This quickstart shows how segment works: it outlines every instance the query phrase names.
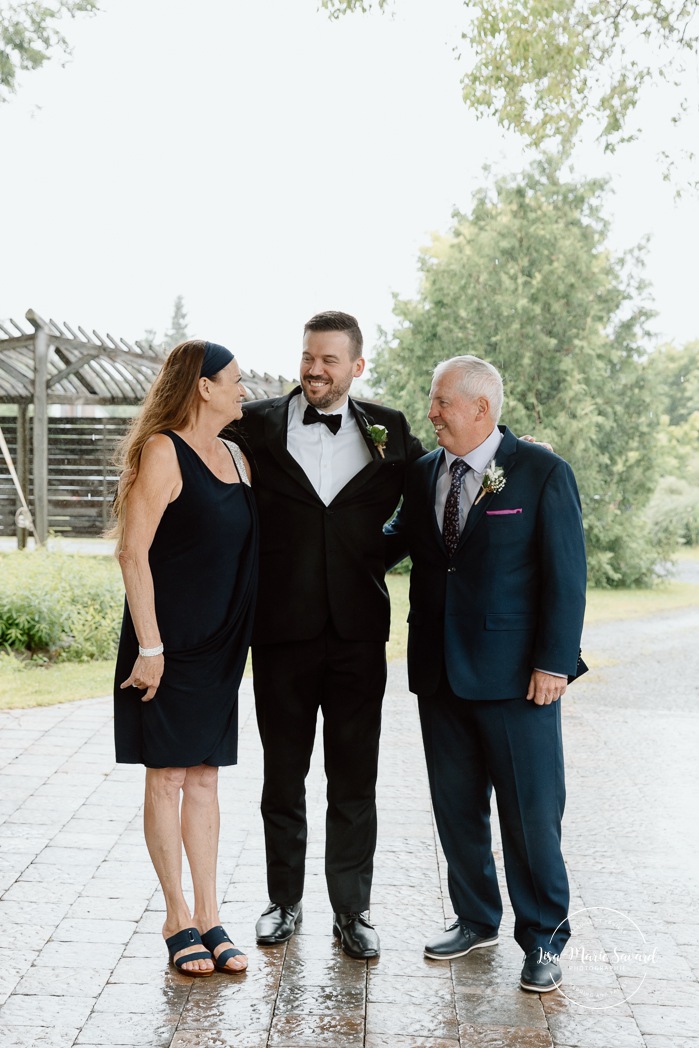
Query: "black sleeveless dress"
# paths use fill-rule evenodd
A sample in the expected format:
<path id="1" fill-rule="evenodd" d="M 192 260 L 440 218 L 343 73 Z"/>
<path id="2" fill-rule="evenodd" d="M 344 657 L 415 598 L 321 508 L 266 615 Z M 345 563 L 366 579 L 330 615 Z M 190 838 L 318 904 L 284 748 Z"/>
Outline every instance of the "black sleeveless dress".
<path id="1" fill-rule="evenodd" d="M 154 699 L 146 703 L 141 702 L 142 690 L 131 687 L 122 691 L 118 686 L 130 676 L 138 651 L 138 642 L 126 602 L 117 659 L 114 693 L 114 722 L 117 762 L 143 764 L 151 768 L 231 765 L 237 763 L 238 689 L 245 666 L 252 626 L 257 578 L 258 536 L 254 498 L 239 465 L 240 483 L 225 483 L 215 476 L 185 440 L 168 430 L 175 447 L 184 485 L 178 497 L 165 508 L 148 555 L 154 584 L 156 615 L 165 652 L 164 672 Z"/>

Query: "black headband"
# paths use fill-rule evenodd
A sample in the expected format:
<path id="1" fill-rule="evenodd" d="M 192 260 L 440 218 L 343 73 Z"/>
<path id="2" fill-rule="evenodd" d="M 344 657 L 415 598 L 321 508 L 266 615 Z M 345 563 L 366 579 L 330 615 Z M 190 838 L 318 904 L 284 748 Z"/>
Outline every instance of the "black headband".
<path id="1" fill-rule="evenodd" d="M 235 357 L 229 350 L 222 346 L 211 342 L 206 342 L 204 356 L 200 371 L 200 377 L 212 377 L 228 365 Z"/>

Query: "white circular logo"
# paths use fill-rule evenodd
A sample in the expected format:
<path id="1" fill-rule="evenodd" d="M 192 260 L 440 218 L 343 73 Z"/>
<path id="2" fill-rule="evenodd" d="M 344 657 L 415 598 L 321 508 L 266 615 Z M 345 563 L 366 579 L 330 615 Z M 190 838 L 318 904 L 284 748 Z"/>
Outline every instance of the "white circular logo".
<path id="1" fill-rule="evenodd" d="M 637 993 L 657 959 L 655 947 L 649 944 L 639 926 L 624 912 L 608 907 L 596 906 L 583 908 L 569 915 L 571 935 L 561 955 L 564 980 L 558 991 L 580 1007 L 593 1010 L 605 1010 L 622 1004 Z"/>

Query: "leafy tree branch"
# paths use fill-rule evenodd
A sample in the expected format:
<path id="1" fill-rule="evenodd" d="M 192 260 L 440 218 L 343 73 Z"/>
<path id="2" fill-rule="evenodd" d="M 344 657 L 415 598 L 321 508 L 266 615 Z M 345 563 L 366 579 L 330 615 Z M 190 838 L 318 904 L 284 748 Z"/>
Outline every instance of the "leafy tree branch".
<path id="1" fill-rule="evenodd" d="M 97 0 L 56 0 L 51 4 L 37 2 L 13 3 L 7 4 L 0 1 L 0 102 L 8 101 L 10 95 L 16 92 L 18 71 L 37 69 L 56 52 L 70 53 L 68 42 L 61 29 L 62 20 L 67 16 L 74 17 L 78 14 L 94 12 L 98 8 Z"/>
<path id="2" fill-rule="evenodd" d="M 596 125 L 605 149 L 611 151 L 637 136 L 637 129 L 630 126 L 643 86 L 661 81 L 679 86 L 688 59 L 695 57 L 699 48 L 699 0 L 627 0 L 610 4 L 608 0 L 464 0 L 463 59 L 469 66 L 462 80 L 464 102 L 480 117 L 492 115 L 502 127 L 520 132 L 535 149 L 549 142 L 569 149 L 586 120 Z M 321 5 L 331 16 L 389 8 L 388 0 L 321 0 Z M 671 124 L 681 122 L 689 106 L 686 98 L 670 116 Z"/>

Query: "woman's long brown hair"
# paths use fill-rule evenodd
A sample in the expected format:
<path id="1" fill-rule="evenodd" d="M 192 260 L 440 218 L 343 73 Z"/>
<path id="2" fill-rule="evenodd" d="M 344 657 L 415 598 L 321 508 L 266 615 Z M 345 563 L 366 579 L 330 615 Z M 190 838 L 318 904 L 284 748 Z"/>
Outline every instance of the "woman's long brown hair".
<path id="1" fill-rule="evenodd" d="M 114 525 L 105 533 L 105 537 L 117 539 L 115 553 L 119 554 L 123 542 L 125 518 L 125 500 L 139 470 L 142 451 L 149 438 L 159 432 L 184 428 L 192 419 L 197 401 L 200 373 L 205 351 L 205 342 L 201 340 L 188 340 L 173 348 L 145 398 L 140 412 L 134 418 L 126 435 L 117 447 L 115 462 L 121 474 L 124 470 L 132 471 L 126 481 L 120 485 L 113 507 Z"/>

